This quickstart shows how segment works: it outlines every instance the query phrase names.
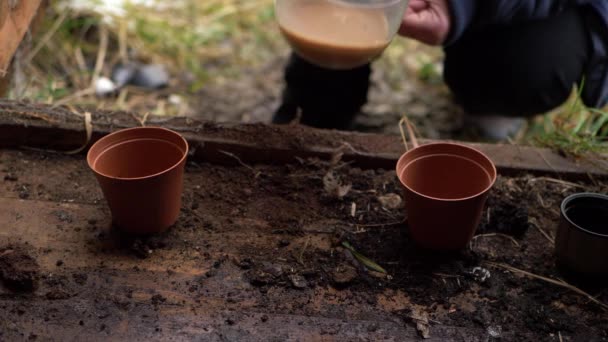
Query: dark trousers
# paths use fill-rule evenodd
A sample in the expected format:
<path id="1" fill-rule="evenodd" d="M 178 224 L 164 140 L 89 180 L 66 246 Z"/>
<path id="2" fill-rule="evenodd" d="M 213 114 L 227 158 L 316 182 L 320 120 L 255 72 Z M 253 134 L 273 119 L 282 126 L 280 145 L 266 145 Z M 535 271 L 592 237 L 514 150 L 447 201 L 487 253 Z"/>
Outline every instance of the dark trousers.
<path id="1" fill-rule="evenodd" d="M 445 49 L 444 80 L 451 90 L 455 99 L 469 114 L 476 115 L 492 114 L 512 116 L 530 116 L 551 110 L 566 101 L 575 84 L 579 83 L 588 71 L 591 45 L 590 40 L 590 30 L 596 25 L 600 25 L 595 14 L 584 8 L 573 8 L 551 18 L 502 27 L 493 27 L 480 32 L 469 32 L 459 41 Z M 329 70 L 310 64 L 293 53 L 285 70 L 286 86 L 283 93 L 283 103 L 274 116 L 273 123 L 287 123 L 294 119 L 299 108 L 302 114 L 300 123 L 314 127 L 343 129 L 348 127 L 367 99 L 371 69 L 369 65 L 351 70 Z M 582 96 L 585 103 L 592 106 L 600 101 L 591 95 L 599 93 L 593 88 L 600 86 L 586 83 Z"/>

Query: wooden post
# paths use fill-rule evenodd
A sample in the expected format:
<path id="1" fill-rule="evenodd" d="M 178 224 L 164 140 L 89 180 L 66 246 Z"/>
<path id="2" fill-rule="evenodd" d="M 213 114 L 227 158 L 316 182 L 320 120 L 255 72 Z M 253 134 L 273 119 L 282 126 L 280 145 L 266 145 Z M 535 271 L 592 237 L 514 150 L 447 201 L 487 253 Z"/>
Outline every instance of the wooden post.
<path id="1" fill-rule="evenodd" d="M 38 13 L 43 0 L 0 0 L 0 97 L 4 97 L 8 91 L 10 85 L 11 75 L 10 68 L 12 59 L 16 51 L 29 28 L 31 23 Z"/>

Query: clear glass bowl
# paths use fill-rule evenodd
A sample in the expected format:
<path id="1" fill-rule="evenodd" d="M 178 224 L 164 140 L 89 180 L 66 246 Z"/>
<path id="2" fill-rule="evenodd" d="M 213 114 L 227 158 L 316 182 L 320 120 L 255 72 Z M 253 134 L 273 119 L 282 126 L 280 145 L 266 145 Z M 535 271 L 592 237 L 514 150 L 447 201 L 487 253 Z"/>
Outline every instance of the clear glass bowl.
<path id="1" fill-rule="evenodd" d="M 334 69 L 351 69 L 368 63 L 380 55 L 389 44 L 397 32 L 408 4 L 408 0 L 275 0 L 276 17 L 283 35 L 297 54 L 308 61 L 323 67 Z"/>

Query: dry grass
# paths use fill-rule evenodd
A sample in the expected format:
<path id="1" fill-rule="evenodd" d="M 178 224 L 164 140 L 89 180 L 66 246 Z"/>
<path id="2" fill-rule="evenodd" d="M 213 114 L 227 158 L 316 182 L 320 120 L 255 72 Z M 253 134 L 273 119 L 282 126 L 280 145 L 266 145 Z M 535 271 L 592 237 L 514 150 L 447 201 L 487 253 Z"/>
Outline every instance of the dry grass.
<path id="1" fill-rule="evenodd" d="M 131 60 L 159 63 L 167 66 L 174 77 L 171 82 L 171 91 L 186 98 L 205 85 L 228 81 L 244 69 L 258 67 L 286 49 L 275 28 L 272 0 L 243 1 L 239 0 L 210 0 L 203 3 L 193 0 L 184 0 L 171 3 L 166 9 L 142 6 L 127 6 L 125 17 L 103 17 L 99 13 L 64 10 L 64 1 L 57 1 L 49 11 L 40 31 L 46 33 L 37 36 L 30 46 L 28 58 L 22 60 L 20 66 L 24 73 L 23 81 L 11 93 L 12 98 L 28 98 L 39 102 L 82 105 L 114 109 L 131 109 L 140 110 L 147 107 L 157 114 L 175 115 L 179 114 L 179 108 L 172 108 L 166 104 L 160 108 L 159 99 L 167 98 L 168 94 L 157 92 L 153 94 L 134 88 L 127 89 L 123 96 L 101 99 L 96 97 L 90 87 L 99 76 L 109 76 L 113 66 L 122 61 Z"/>
<path id="2" fill-rule="evenodd" d="M 608 312 L 608 305 L 600 301 L 590 294 L 562 280 L 554 279 L 539 275 L 523 270 L 514 267 L 506 264 L 490 262 L 483 262 L 487 265 L 492 267 L 506 270 L 510 272 L 531 278 L 539 280 L 561 287 L 565 288 L 582 296 L 587 298 L 591 302 L 595 303 L 604 310 Z"/>

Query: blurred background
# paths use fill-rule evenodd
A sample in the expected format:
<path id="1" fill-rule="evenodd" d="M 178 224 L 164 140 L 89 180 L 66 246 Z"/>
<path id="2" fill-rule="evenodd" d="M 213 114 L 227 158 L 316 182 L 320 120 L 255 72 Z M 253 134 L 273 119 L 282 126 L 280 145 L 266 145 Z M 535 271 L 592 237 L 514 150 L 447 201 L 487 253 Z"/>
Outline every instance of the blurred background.
<path id="1" fill-rule="evenodd" d="M 123 110 L 169 116 L 187 116 L 222 122 L 268 122 L 279 103 L 284 64 L 290 51 L 281 36 L 275 21 L 272 0 L 184 0 L 166 1 L 144 0 L 58 0 L 48 2 L 15 57 L 11 87 L 8 95 L 11 99 L 28 100 L 55 105 L 73 105 L 110 110 Z M 398 133 L 397 123 L 402 114 L 407 113 L 425 138 L 476 140 L 463 130 L 462 112 L 453 102 L 442 80 L 442 50 L 397 37 L 381 58 L 374 63 L 373 84 L 368 104 L 357 121 L 356 129 L 365 132 Z M 608 119 L 606 112 L 584 108 L 573 89 L 572 99 L 562 107 L 531 120 L 527 129 L 513 143 L 548 146 L 570 154 L 578 154 L 589 151 L 607 151 Z M 144 71 L 138 82 L 122 87 L 121 80 L 137 70 Z"/>

